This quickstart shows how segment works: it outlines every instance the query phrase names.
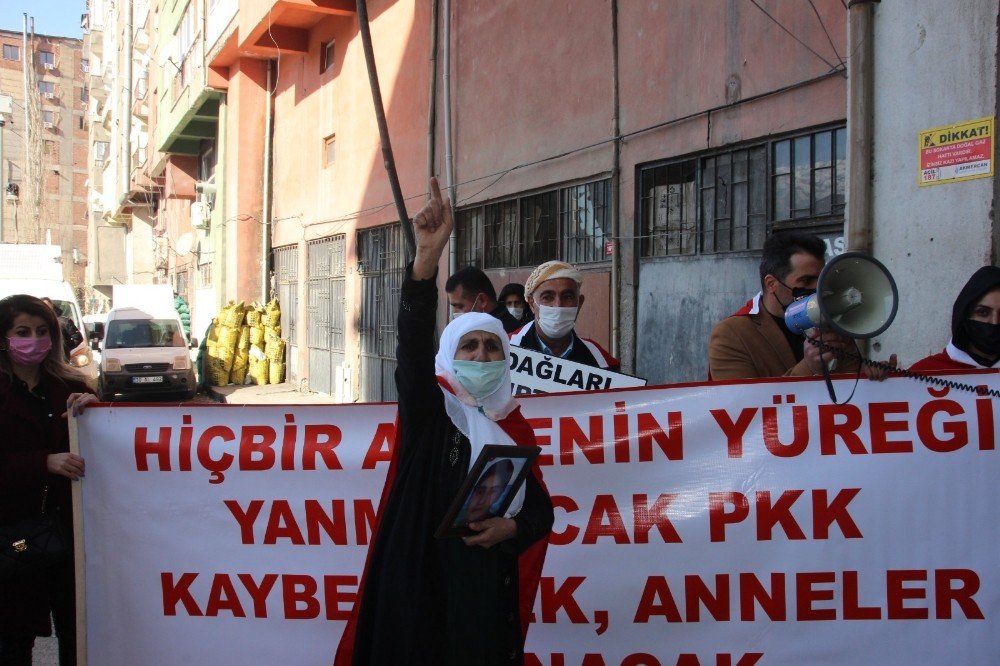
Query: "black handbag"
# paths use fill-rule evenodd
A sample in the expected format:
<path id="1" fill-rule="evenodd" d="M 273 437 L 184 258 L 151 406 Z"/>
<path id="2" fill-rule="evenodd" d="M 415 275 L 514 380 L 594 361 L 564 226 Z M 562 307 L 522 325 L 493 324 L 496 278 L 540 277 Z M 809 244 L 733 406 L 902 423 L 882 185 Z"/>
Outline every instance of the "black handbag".
<path id="1" fill-rule="evenodd" d="M 57 515 L 44 512 L 49 489 L 46 485 L 42 502 L 42 509 L 39 515 L 22 519 L 12 524 L 0 526 L 0 582 L 38 573 L 65 561 L 70 554 L 71 536 L 67 528 Z"/>

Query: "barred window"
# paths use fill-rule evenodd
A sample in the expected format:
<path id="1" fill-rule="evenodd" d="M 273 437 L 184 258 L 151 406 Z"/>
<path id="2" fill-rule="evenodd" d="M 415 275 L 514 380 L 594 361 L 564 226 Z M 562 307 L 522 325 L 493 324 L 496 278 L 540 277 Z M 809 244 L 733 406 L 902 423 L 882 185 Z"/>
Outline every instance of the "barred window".
<path id="1" fill-rule="evenodd" d="M 456 213 L 456 229 L 458 261 L 460 265 L 473 265 L 486 269 L 528 267 L 559 258 L 575 263 L 606 261 L 611 233 L 610 179 L 603 180 L 525 195 L 498 202 L 466 208 Z"/>
<path id="2" fill-rule="evenodd" d="M 483 268 L 483 218 L 484 212 L 482 207 L 475 208 L 458 211 L 455 217 L 456 245 L 456 260 L 458 266 L 474 266 L 478 268 Z"/>
<path id="3" fill-rule="evenodd" d="M 841 127 L 639 168 L 640 196 L 638 216 L 642 256 L 647 257 L 733 252 L 762 249 L 770 224 L 784 226 L 793 221 L 797 226 L 836 223 L 842 220 L 844 208 L 846 129 Z"/>
<path id="4" fill-rule="evenodd" d="M 642 191 L 641 197 L 642 237 L 642 256 L 658 256 L 694 254 L 696 250 L 696 221 L 697 209 L 696 184 L 697 160 L 686 161 L 644 169 L 640 176 Z"/>
<path id="5" fill-rule="evenodd" d="M 564 259 L 571 263 L 586 263 L 604 260 L 609 255 L 610 243 L 612 239 L 611 220 L 611 184 L 609 179 L 562 189 L 560 193 L 560 219 L 561 239 Z"/>
<path id="6" fill-rule="evenodd" d="M 486 245 L 485 250 L 485 268 L 493 268 L 514 267 L 518 265 L 519 247 L 518 204 L 517 199 L 485 206 L 484 228 Z"/>
<path id="7" fill-rule="evenodd" d="M 557 217 L 556 206 L 556 192 L 552 191 L 520 199 L 521 235 L 522 240 L 521 247 L 520 265 L 528 266 L 541 264 L 558 256 L 556 226 Z"/>
<path id="8" fill-rule="evenodd" d="M 749 250 L 763 247 L 766 231 L 766 155 L 764 146 L 755 146 L 745 150 L 738 150 L 702 159 L 701 209 L 703 222 L 702 235 L 702 251 L 707 253 Z"/>

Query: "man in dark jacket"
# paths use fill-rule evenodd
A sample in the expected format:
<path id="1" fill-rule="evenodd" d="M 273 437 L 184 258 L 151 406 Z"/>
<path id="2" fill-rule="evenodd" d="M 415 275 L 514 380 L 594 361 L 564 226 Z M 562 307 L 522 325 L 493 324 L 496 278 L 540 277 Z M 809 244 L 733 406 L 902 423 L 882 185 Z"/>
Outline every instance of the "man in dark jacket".
<path id="1" fill-rule="evenodd" d="M 549 261 L 538 266 L 529 277 L 525 285 L 526 298 L 534 316 L 534 321 L 527 323 L 511 335 L 510 344 L 595 367 L 604 368 L 616 372 L 620 370 L 620 362 L 595 341 L 578 336 L 575 331 L 575 323 L 585 299 L 581 292 L 582 274 L 573 265 L 560 261 Z"/>
<path id="2" fill-rule="evenodd" d="M 481 270 L 472 266 L 467 266 L 458 270 L 446 280 L 445 288 L 450 306 L 455 315 L 462 314 L 466 312 L 480 312 L 487 313 L 502 322 L 505 332 L 510 333 L 521 326 L 521 322 L 512 316 L 504 305 L 498 303 L 495 289 L 490 280 Z"/>
<path id="3" fill-rule="evenodd" d="M 62 336 L 62 342 L 65 359 L 70 360 L 73 350 L 83 342 L 83 336 L 73 321 L 68 317 L 64 316 L 60 308 L 54 304 L 52 300 L 47 297 L 40 299 L 45 303 L 56 313 L 59 323 Z"/>

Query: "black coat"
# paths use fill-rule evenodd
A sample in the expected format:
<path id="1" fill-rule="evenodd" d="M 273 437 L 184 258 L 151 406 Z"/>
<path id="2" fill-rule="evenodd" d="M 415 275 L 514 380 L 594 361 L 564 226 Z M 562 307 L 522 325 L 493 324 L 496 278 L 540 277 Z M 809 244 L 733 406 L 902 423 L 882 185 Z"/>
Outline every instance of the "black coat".
<path id="1" fill-rule="evenodd" d="M 55 511 L 70 528 L 72 503 L 69 478 L 47 472 L 47 455 L 69 451 L 68 422 L 61 415 L 65 412 L 68 396 L 72 393 L 90 391 L 83 383 L 65 382 L 45 375 L 37 390 L 46 397 L 41 401 L 27 394 L 27 387 L 17 385 L 5 375 L 0 374 L 0 469 L 0 523 L 7 524 L 39 514 L 47 485 L 46 513 Z M 0 583 L 0 627 L 29 631 L 41 636 L 50 635 L 48 582 L 42 574 Z M 52 573 L 61 580 L 71 580 L 72 562 L 71 557 L 62 571 Z"/>
<path id="2" fill-rule="evenodd" d="M 398 322 L 399 332 L 397 379 L 399 410 L 397 445 L 379 512 L 377 532 L 370 550 L 356 612 L 356 627 L 349 625 L 335 663 L 362 664 L 462 664 L 517 664 L 523 662 L 523 637 L 518 605 L 518 554 L 548 534 L 554 521 L 551 500 L 532 474 L 527 477 L 525 503 L 515 520 L 518 526 L 517 538 L 487 549 L 466 546 L 460 538 L 434 539 L 433 535 L 467 473 L 471 446 L 448 418 L 434 368 L 437 291 L 434 280 L 416 281 L 408 278 L 403 284 Z"/>

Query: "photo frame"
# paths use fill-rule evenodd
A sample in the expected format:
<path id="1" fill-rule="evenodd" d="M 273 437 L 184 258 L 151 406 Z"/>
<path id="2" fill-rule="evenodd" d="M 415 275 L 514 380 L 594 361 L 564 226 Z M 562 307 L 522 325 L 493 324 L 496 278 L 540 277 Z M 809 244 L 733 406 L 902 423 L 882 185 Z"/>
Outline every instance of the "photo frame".
<path id="1" fill-rule="evenodd" d="M 523 483 L 541 449 L 536 446 L 518 446 L 489 444 L 483 448 L 459 489 L 435 534 L 435 538 L 470 536 L 478 533 L 468 527 L 468 523 L 503 515 Z"/>

